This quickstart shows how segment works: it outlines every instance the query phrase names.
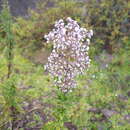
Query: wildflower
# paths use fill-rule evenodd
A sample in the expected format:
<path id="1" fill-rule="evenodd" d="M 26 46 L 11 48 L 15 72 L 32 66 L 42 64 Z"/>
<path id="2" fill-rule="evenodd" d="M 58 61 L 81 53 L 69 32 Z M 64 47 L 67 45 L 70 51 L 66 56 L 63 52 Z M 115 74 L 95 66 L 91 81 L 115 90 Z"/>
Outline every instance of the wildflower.
<path id="1" fill-rule="evenodd" d="M 93 35 L 93 31 L 91 30 L 87 30 L 84 28 L 80 28 L 80 27 L 77 22 L 69 17 L 66 20 L 67 23 L 66 26 L 64 22 L 61 18 L 60 20 L 55 22 L 55 28 L 47 35 L 45 35 L 45 39 L 47 40 L 47 43 L 52 43 L 53 45 L 53 49 L 49 57 L 48 58 L 48 62 L 45 66 L 45 70 L 46 68 L 52 76 L 56 79 L 54 84 L 60 88 L 62 92 L 72 92 L 73 88 L 76 88 L 76 84 L 75 77 L 79 74 L 83 74 L 83 73 L 86 68 L 87 70 L 90 65 L 90 59 L 88 55 L 90 40 L 91 36 Z"/>

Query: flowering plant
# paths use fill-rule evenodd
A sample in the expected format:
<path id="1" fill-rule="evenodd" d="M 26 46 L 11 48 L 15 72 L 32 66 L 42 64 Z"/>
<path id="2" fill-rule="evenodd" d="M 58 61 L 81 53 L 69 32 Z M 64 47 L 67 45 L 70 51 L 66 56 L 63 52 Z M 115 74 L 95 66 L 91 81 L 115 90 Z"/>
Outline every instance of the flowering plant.
<path id="1" fill-rule="evenodd" d="M 73 88 L 77 87 L 76 86 L 76 82 L 74 78 L 79 74 L 83 74 L 84 70 L 88 68 L 90 64 L 90 59 L 88 55 L 89 46 L 90 42 L 90 39 L 93 34 L 93 31 L 91 30 L 86 30 L 85 28 L 81 28 L 76 21 L 69 17 L 66 19 L 67 25 L 61 18 L 60 20 L 55 22 L 55 28 L 47 35 L 45 35 L 45 39 L 47 40 L 47 43 L 52 43 L 53 45 L 53 49 L 49 57 L 48 58 L 48 62 L 45 66 L 45 69 L 49 71 L 49 72 L 55 79 L 55 85 L 59 87 L 63 92 L 71 92 Z"/>

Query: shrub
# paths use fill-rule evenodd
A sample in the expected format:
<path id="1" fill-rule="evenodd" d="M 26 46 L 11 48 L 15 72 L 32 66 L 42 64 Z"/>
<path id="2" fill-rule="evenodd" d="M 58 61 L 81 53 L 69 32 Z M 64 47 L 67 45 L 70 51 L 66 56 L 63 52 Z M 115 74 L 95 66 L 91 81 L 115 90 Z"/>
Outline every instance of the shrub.
<path id="1" fill-rule="evenodd" d="M 111 53 L 119 50 L 120 47 L 124 47 L 124 40 L 128 39 L 129 29 L 128 29 L 130 25 L 129 26 L 130 19 L 128 15 L 129 15 L 129 8 L 130 8 L 127 0 L 109 0 L 111 1 L 105 0 L 99 0 L 101 1 L 93 0 L 88 0 L 86 3 L 85 8 L 86 6 L 86 23 L 94 28 L 95 32 L 94 31 L 94 36 L 95 36 L 93 40 L 94 45 L 95 45 L 99 48 L 95 50 L 104 49 Z"/>
<path id="2" fill-rule="evenodd" d="M 46 3 L 40 4 L 37 7 L 35 11 L 31 10 L 29 10 L 29 18 L 25 19 L 20 17 L 18 18 L 16 18 L 16 22 L 14 25 L 14 31 L 17 37 L 17 39 L 16 40 L 18 41 L 20 48 L 21 46 L 24 50 L 30 51 L 30 52 L 33 50 L 40 49 L 45 41 L 43 40 L 44 38 L 45 33 L 49 32 L 52 28 L 54 23 L 57 19 L 63 18 L 63 19 L 69 16 L 76 19 L 80 19 L 81 11 L 82 13 L 81 5 L 82 4 L 71 1 L 66 1 L 66 3 L 61 1 L 59 3 L 59 1 L 54 3 L 53 7 L 49 8 L 46 7 Z M 25 51 L 24 52 L 25 54 Z"/>

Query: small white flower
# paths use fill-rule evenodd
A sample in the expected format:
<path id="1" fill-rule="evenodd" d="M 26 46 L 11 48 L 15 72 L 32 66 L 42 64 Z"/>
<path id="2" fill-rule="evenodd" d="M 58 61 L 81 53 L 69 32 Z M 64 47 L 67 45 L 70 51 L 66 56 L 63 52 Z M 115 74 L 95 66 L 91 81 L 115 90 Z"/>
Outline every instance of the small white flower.
<path id="1" fill-rule="evenodd" d="M 93 73 L 92 78 L 96 78 L 96 77 Z"/>
<path id="2" fill-rule="evenodd" d="M 106 64 L 106 68 L 108 68 L 108 64 Z"/>
<path id="3" fill-rule="evenodd" d="M 69 16 L 66 20 L 69 22 L 73 21 L 72 20 Z"/>
<path id="4" fill-rule="evenodd" d="M 88 51 L 89 50 L 89 46 L 87 46 L 86 50 Z"/>
<path id="5" fill-rule="evenodd" d="M 90 43 L 90 39 L 87 39 L 88 46 Z"/>
<path id="6" fill-rule="evenodd" d="M 47 39 L 48 35 L 45 35 L 44 38 Z"/>
<path id="7" fill-rule="evenodd" d="M 72 92 L 72 90 L 69 90 L 69 92 Z"/>

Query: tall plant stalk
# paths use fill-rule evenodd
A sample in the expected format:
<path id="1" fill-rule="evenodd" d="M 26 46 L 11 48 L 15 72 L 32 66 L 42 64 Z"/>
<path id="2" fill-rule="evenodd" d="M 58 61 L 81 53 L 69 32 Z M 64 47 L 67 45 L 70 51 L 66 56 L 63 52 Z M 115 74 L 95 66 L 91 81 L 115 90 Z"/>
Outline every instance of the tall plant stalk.
<path id="1" fill-rule="evenodd" d="M 5 46 L 5 57 L 7 61 L 7 79 L 5 80 L 9 80 L 10 79 L 12 75 L 13 65 L 13 54 L 14 42 L 12 30 L 12 17 L 10 13 L 10 9 L 8 4 L 8 0 L 3 0 L 3 10 L 2 8 L 0 20 L 2 26 L 2 30 L 4 34 L 3 38 L 4 40 L 3 39 Z M 15 124 L 16 114 L 16 109 L 14 105 L 10 103 L 9 103 L 10 105 L 9 104 L 10 115 L 12 119 L 11 125 L 11 129 L 14 130 L 15 125 L 14 122 Z M 10 91 L 13 89 L 14 90 L 15 90 L 15 86 L 13 85 L 8 85 L 9 88 L 10 86 L 9 91 Z M 7 99 L 7 102 L 5 97 L 5 101 L 8 103 L 9 101 Z M 9 98 L 13 98 L 12 96 L 15 96 L 13 95 L 9 95 L 12 97 Z M 8 92 L 10 93 L 12 92 L 10 92 Z"/>

